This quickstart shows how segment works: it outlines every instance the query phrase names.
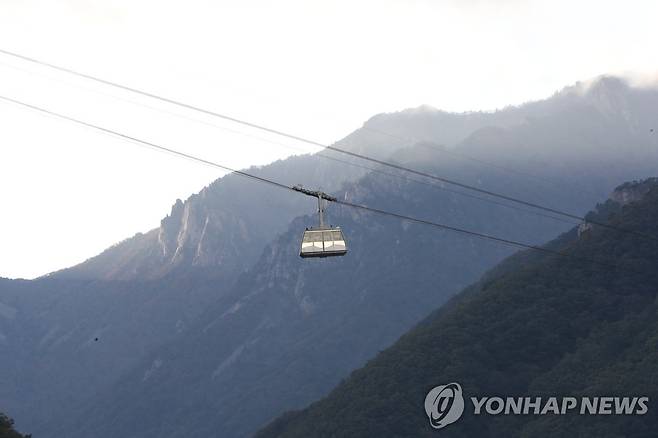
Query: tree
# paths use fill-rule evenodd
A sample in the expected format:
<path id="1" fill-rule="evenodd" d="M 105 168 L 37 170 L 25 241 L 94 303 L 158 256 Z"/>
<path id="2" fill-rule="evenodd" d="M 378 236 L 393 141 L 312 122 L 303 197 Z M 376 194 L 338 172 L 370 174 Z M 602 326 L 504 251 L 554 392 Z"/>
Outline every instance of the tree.
<path id="1" fill-rule="evenodd" d="M 18 432 L 14 429 L 14 421 L 9 417 L 3 413 L 0 412 L 0 438 L 31 438 L 31 435 L 23 435 Z"/>

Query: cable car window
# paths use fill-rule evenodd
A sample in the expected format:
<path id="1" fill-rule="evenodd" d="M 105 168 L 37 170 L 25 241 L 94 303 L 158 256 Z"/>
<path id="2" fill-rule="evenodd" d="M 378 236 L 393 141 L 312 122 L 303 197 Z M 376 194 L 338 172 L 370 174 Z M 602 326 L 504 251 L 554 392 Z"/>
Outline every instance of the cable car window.
<path id="1" fill-rule="evenodd" d="M 331 236 L 333 234 L 329 231 L 325 232 L 323 232 L 324 250 L 326 251 L 330 251 L 333 249 L 333 245 L 334 243 Z"/>

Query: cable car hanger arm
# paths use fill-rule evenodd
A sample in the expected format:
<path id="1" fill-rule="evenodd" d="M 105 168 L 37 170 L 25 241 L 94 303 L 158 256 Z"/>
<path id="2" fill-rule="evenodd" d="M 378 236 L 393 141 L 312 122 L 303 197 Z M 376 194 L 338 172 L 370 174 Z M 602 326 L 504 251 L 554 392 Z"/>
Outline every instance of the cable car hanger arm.
<path id="1" fill-rule="evenodd" d="M 292 190 L 296 191 L 315 198 L 319 198 L 324 199 L 331 202 L 336 202 L 337 198 L 320 191 L 314 191 L 303 188 L 302 185 L 296 185 L 292 187 Z"/>

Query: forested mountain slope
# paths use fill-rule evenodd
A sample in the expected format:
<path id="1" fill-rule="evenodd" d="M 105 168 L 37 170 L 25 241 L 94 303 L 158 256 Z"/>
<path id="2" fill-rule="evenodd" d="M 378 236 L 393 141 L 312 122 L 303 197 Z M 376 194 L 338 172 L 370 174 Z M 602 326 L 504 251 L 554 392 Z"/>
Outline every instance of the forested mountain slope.
<path id="1" fill-rule="evenodd" d="M 449 437 L 589 437 L 654 437 L 658 422 L 655 399 L 658 394 L 656 374 L 658 327 L 658 240 L 595 226 L 590 234 L 579 239 L 573 230 L 547 245 L 549 249 L 563 251 L 569 257 L 532 253 L 523 253 L 510 258 L 481 281 L 465 291 L 343 382 L 327 397 L 302 411 L 284 415 L 261 432 L 258 437 L 428 437 L 438 435 Z M 432 387 L 450 382 L 461 383 L 465 397 L 490 395 L 519 397 L 554 396 L 648 396 L 650 401 L 645 415 L 553 415 L 477 415 L 467 406 L 461 419 L 437 432 L 431 428 L 424 407 L 425 396 Z M 593 220 L 605 220 L 616 227 L 658 237 L 658 179 L 621 186 L 614 198 L 589 217 Z"/>

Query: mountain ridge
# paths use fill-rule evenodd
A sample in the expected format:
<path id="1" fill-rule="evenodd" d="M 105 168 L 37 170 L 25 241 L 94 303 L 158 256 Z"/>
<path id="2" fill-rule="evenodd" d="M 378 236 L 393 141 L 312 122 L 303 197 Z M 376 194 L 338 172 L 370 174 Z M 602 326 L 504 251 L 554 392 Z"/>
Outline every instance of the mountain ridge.
<path id="1" fill-rule="evenodd" d="M 474 135 L 487 135 L 480 130 L 506 128 L 523 123 L 527 116 L 522 112 L 530 112 L 531 117 L 549 114 L 555 111 L 548 104 L 548 98 L 489 112 L 475 112 L 452 113 L 424 105 L 391 113 L 380 113 L 367 120 L 363 126 L 334 145 L 346 150 L 384 159 L 393 152 L 410 146 L 419 141 L 428 141 L 453 147 L 458 143 Z M 182 250 L 178 246 L 171 248 L 173 242 L 180 240 L 189 244 L 194 241 L 197 250 L 203 246 L 199 238 L 203 238 L 204 234 L 195 229 L 197 236 L 185 233 L 186 221 L 179 221 L 176 227 L 171 218 L 183 213 L 189 216 L 189 210 L 195 207 L 204 210 L 202 203 L 195 202 L 199 197 L 215 198 L 214 188 L 223 183 L 232 186 L 236 174 L 220 178 L 183 202 L 177 202 L 172 206 L 170 214 L 162 220 L 154 241 L 155 229 L 128 238 L 75 266 L 54 272 L 48 276 L 73 278 L 78 277 L 110 279 L 158 278 L 180 265 L 220 266 L 227 257 L 222 255 L 220 250 L 214 249 L 207 253 L 205 263 L 193 257 L 186 261 L 184 257 L 169 261 L 167 255 Z M 557 92 L 555 96 L 568 97 L 574 95 L 585 96 L 592 102 L 592 89 L 599 100 L 626 93 L 632 89 L 624 80 L 611 76 L 602 76 L 588 82 L 588 86 L 579 83 Z M 335 166 L 320 161 L 317 155 L 302 155 L 247 170 L 256 174 L 274 174 L 285 180 L 287 172 L 276 172 L 276 167 L 292 167 L 284 164 L 293 161 L 292 168 L 309 166 L 328 173 L 335 173 Z M 332 185 L 326 178 L 315 181 L 311 174 L 297 175 L 297 180 L 303 179 L 328 191 L 339 189 L 341 183 L 356 180 L 365 174 L 364 168 L 359 171 L 353 169 L 352 174 Z M 221 233 L 224 224 L 222 219 L 207 216 L 196 219 Z M 226 211 L 223 217 L 229 228 L 238 230 L 243 226 L 238 218 L 229 218 Z M 293 203 L 287 206 L 293 213 L 289 218 L 311 211 Z M 349 161 L 355 161 L 330 151 L 322 151 L 323 154 Z M 293 185 L 300 182 L 291 180 L 287 184 Z M 252 254 L 245 266 L 254 260 Z M 110 265 L 109 269 L 102 269 L 103 265 Z M 242 207 L 241 213 L 249 212 Z"/>
<path id="2" fill-rule="evenodd" d="M 354 437 L 367 436 L 432 436 L 436 433 L 430 426 L 423 408 L 424 396 L 433 385 L 455 381 L 462 384 L 465 394 L 489 394 L 519 396 L 593 396 L 598 395 L 649 396 L 652 401 L 658 388 L 638 376 L 646 376 L 656 355 L 655 338 L 658 328 L 655 317 L 657 275 L 652 267 L 658 259 L 658 246 L 652 241 L 598 227 L 590 237 L 578 239 L 574 228 L 549 244 L 553 248 L 566 250 L 570 256 L 581 258 L 580 262 L 543 254 L 520 253 L 510 258 L 434 313 L 361 369 L 355 371 L 325 398 L 300 411 L 286 413 L 257 434 L 257 438 L 312 436 Z M 650 404 L 647 416 L 602 417 L 561 416 L 478 416 L 467 410 L 458 422 L 440 431 L 447 437 L 614 436 L 650 437 L 658 419 Z M 617 189 L 617 193 L 637 189 L 644 192 L 644 196 L 623 204 L 611 200 L 590 215 L 605 216 L 614 226 L 658 235 L 658 178 L 638 183 L 627 183 Z M 617 269 L 603 268 L 586 259 L 601 259 L 602 255 L 614 258 Z M 628 336 L 636 332 L 638 339 Z"/>
<path id="3" fill-rule="evenodd" d="M 237 193 L 237 188 L 250 184 L 238 182 L 244 179 L 237 175 L 227 175 L 215 181 L 183 202 L 179 200 L 172 206 L 170 214 L 161 220 L 160 227 L 128 238 L 75 266 L 57 271 L 47 275 L 62 278 L 89 278 L 112 279 L 159 278 L 180 265 L 193 266 L 197 265 L 221 267 L 221 262 L 231 257 L 246 259 L 241 269 L 252 263 L 264 245 L 258 245 L 251 254 L 230 251 L 225 255 L 217 248 L 212 248 L 205 263 L 190 257 L 170 261 L 168 254 L 179 255 L 184 246 L 172 245 L 178 241 L 201 248 L 202 242 L 198 239 L 206 235 L 194 227 L 195 236 L 185 231 L 189 221 L 180 221 L 182 215 L 210 226 L 217 233 L 221 233 L 225 220 L 232 230 L 237 230 L 243 237 L 263 227 L 258 225 L 245 228 L 239 217 L 224 209 L 222 218 L 212 218 L 207 214 L 203 199 L 225 202 L 230 202 L 228 197 Z M 327 160 L 316 154 L 295 156 L 266 165 L 247 169 L 247 172 L 260 176 L 271 177 L 288 185 L 295 185 L 302 181 L 308 186 L 317 186 L 326 191 L 338 190 L 342 183 L 357 180 L 369 171 L 354 159 L 326 149 L 322 155 L 357 164 L 354 168 L 348 164 Z M 358 129 L 334 145 L 346 150 L 385 159 L 391 152 L 410 146 L 412 141 L 371 132 L 366 129 Z M 274 196 L 275 202 L 265 202 L 273 211 L 259 210 L 252 214 L 249 208 L 240 205 L 238 213 L 248 216 L 261 217 L 268 215 L 280 223 L 286 223 L 295 216 L 313 211 L 311 204 L 298 200 L 291 201 L 268 190 L 255 190 L 264 198 Z M 409 121 L 401 120 L 395 131 L 411 138 L 409 127 L 403 126 Z M 442 134 L 438 134 L 439 140 L 451 142 L 465 135 L 463 128 L 458 133 L 444 139 Z M 388 120 L 404 119 L 403 112 L 385 115 Z M 206 214 L 205 218 L 199 218 L 189 214 L 191 210 L 199 209 Z M 281 226 L 270 226 L 274 234 L 282 230 Z M 249 238 L 235 244 L 249 245 Z M 283 217 L 277 212 L 277 208 L 286 212 Z M 256 242 L 262 236 L 252 236 Z M 218 210 L 216 205 L 210 209 Z"/>

